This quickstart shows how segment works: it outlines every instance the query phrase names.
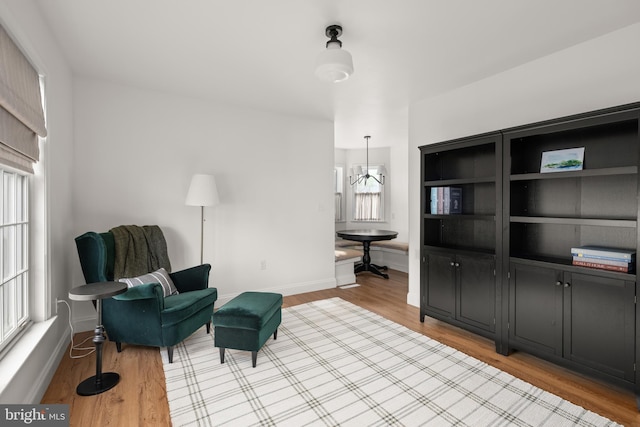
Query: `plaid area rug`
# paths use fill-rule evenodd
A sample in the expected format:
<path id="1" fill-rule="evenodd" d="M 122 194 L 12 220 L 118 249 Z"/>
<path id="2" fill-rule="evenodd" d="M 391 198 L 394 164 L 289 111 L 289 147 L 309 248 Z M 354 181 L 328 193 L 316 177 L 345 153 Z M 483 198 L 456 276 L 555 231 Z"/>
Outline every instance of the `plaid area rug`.
<path id="1" fill-rule="evenodd" d="M 218 349 L 213 346 L 213 336 L 205 333 L 204 327 L 175 348 L 174 364 L 168 364 L 166 352 L 162 351 L 172 421 L 174 426 L 413 426 L 421 425 L 438 426 L 613 426 L 617 424 L 429 338 L 338 298 L 333 298 L 284 309 L 277 340 L 270 339 L 258 354 L 257 367 L 252 369 L 250 352 L 227 350 L 224 364 L 220 364 Z"/>

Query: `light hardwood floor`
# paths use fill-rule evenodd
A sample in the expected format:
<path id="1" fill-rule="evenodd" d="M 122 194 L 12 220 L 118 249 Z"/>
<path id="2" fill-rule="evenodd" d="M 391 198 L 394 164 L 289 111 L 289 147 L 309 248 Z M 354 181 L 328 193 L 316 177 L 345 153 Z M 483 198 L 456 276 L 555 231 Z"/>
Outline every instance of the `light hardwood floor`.
<path id="1" fill-rule="evenodd" d="M 418 308 L 406 304 L 408 281 L 406 274 L 391 270 L 389 281 L 366 273 L 356 279 L 361 286 L 347 289 L 332 289 L 284 297 L 284 307 L 332 297 L 339 297 L 455 348 L 574 403 L 598 413 L 626 426 L 640 426 L 640 414 L 636 407 L 635 397 L 632 392 L 576 373 L 524 353 L 516 352 L 507 357 L 496 354 L 494 342 L 431 318 L 420 324 Z M 105 342 L 103 358 L 103 371 L 117 371 L 121 376 L 121 381 L 116 387 L 100 395 L 88 397 L 79 396 L 74 392 L 77 384 L 95 373 L 95 355 L 80 359 L 72 359 L 66 356 L 62 360 L 41 402 L 70 404 L 70 426 L 171 426 L 161 358 L 157 348 L 123 345 L 122 353 L 117 353 L 113 342 Z M 219 363 L 218 351 L 212 347 L 211 363 Z M 92 332 L 77 334 L 76 341 L 92 334 Z"/>

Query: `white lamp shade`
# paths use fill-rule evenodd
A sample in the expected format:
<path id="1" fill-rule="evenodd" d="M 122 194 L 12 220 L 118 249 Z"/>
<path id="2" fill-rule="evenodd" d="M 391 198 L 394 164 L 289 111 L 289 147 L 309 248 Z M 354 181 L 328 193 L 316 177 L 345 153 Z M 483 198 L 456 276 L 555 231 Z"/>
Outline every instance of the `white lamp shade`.
<path id="1" fill-rule="evenodd" d="M 213 175 L 196 174 L 192 177 L 185 204 L 191 206 L 214 206 L 219 204 L 219 199 L 215 179 Z"/>
<path id="2" fill-rule="evenodd" d="M 356 176 L 359 176 L 364 175 L 363 171 L 362 166 L 358 165 L 357 167 L 356 165 L 355 172 Z"/>
<path id="3" fill-rule="evenodd" d="M 386 169 L 384 165 L 381 165 L 377 170 L 378 174 L 381 175 L 386 175 L 387 173 Z"/>
<path id="4" fill-rule="evenodd" d="M 330 46 L 319 54 L 317 58 L 315 74 L 321 80 L 332 82 L 338 82 L 346 80 L 354 71 L 353 63 L 351 54 L 347 51 L 343 49 Z"/>

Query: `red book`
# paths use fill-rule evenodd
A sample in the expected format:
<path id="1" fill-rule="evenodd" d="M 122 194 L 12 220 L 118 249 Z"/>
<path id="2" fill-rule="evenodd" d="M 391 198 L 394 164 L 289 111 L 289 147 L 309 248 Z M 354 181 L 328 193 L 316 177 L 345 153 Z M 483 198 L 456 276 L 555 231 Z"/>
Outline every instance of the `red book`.
<path id="1" fill-rule="evenodd" d="M 573 265 L 599 269 L 628 273 L 630 271 L 629 267 L 618 266 L 614 265 L 592 262 L 576 260 L 573 260 Z"/>

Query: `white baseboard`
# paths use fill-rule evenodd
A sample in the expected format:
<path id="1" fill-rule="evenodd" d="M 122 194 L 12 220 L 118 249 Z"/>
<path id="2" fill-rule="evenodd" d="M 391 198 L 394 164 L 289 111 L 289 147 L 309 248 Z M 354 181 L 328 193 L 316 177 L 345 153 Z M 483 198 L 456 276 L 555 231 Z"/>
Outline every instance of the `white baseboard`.
<path id="1" fill-rule="evenodd" d="M 325 289 L 336 288 L 336 277 L 323 280 L 289 284 L 281 287 L 276 287 L 261 289 L 252 289 L 256 291 L 280 293 L 284 296 L 316 291 Z M 74 332 L 89 331 L 94 330 L 96 326 L 96 317 L 92 316 L 86 316 L 82 317 L 75 317 L 73 321 L 74 325 Z M 215 303 L 215 308 L 218 308 L 244 291 L 219 295 Z M 348 283 L 355 283 L 355 278 L 353 281 Z"/>
<path id="2" fill-rule="evenodd" d="M 360 256 L 355 258 L 347 259 L 335 263 L 335 270 L 336 286 L 341 286 L 347 284 L 351 284 L 356 282 L 356 277 L 354 273 L 354 267 L 355 263 L 361 260 Z"/>
<path id="3" fill-rule="evenodd" d="M 407 304 L 411 305 L 415 307 L 420 307 L 420 297 L 419 293 L 413 293 L 409 292 L 407 296 Z"/>
<path id="4" fill-rule="evenodd" d="M 68 326 L 65 330 L 65 335 L 61 336 L 58 331 L 65 327 L 58 323 L 63 320 L 57 315 L 46 321 L 34 323 L 11 349 L 0 362 L 0 371 L 2 375 L 0 379 L 0 404 L 16 403 L 35 404 L 40 402 L 50 383 L 66 348 L 68 341 Z"/>
<path id="5" fill-rule="evenodd" d="M 336 286 L 343 286 L 343 285 L 356 283 L 356 277 L 354 273 L 353 272 L 353 266 L 351 274 L 337 275 L 336 276 Z"/>
<path id="6" fill-rule="evenodd" d="M 260 289 L 254 289 L 254 291 L 263 292 L 270 292 L 279 293 L 285 296 L 334 288 L 336 287 L 336 281 L 335 276 L 324 280 L 296 283 L 291 284 L 280 287 L 276 287 Z M 215 307 L 218 308 L 245 291 L 241 291 L 231 294 L 219 295 L 215 303 Z"/>
<path id="7" fill-rule="evenodd" d="M 68 344 L 70 344 L 70 337 L 71 329 L 67 326 L 63 335 L 63 339 L 60 340 L 54 349 L 52 353 L 46 362 L 31 391 L 28 395 L 26 401 L 31 402 L 35 404 L 40 402 L 50 384 L 53 377 L 67 349 Z"/>
<path id="8" fill-rule="evenodd" d="M 95 330 L 97 322 L 97 313 L 95 317 L 87 316 L 73 319 L 74 329 L 74 333 L 87 331 L 91 331 Z"/>

